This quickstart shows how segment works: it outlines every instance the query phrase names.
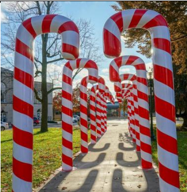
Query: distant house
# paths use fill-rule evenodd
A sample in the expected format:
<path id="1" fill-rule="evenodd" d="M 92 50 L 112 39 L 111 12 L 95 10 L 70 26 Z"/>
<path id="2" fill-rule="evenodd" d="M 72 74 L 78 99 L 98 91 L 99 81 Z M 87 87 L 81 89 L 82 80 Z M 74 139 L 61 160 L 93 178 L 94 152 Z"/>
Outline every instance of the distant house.
<path id="1" fill-rule="evenodd" d="M 107 102 L 107 116 L 110 117 L 120 117 L 121 115 L 121 111 L 119 105 L 119 104 L 117 101 L 113 104 L 109 102 Z"/>
<path id="2" fill-rule="evenodd" d="M 6 69 L 1 67 L 1 120 L 10 123 L 12 123 L 13 117 L 13 71 Z M 51 92 L 48 96 L 48 120 L 53 120 L 53 103 L 52 94 Z M 41 119 L 41 104 L 35 97 L 34 100 L 34 113 L 33 115 L 39 119 Z M 38 89 L 39 96 L 41 96 L 41 82 L 34 82 L 34 86 L 37 91 Z M 49 91 L 52 87 L 53 86 L 52 83 L 47 83 L 47 87 Z"/>

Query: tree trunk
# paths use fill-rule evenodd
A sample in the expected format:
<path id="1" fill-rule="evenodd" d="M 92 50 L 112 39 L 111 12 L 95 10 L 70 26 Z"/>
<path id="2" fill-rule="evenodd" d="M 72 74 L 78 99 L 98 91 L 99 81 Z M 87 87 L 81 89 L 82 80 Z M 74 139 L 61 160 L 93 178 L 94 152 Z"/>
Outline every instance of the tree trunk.
<path id="1" fill-rule="evenodd" d="M 47 85 L 47 63 L 46 50 L 47 46 L 48 34 L 44 34 L 46 35 L 42 35 L 42 85 L 41 89 L 42 93 L 42 103 L 41 101 L 42 109 L 41 126 L 41 132 L 47 132 L 48 130 L 48 126 L 47 122 L 48 118 L 48 102 Z"/>
<path id="2" fill-rule="evenodd" d="M 181 130 L 186 130 L 187 132 L 187 115 L 186 113 L 184 117 L 183 115 L 183 124 L 181 128 L 183 129 Z"/>

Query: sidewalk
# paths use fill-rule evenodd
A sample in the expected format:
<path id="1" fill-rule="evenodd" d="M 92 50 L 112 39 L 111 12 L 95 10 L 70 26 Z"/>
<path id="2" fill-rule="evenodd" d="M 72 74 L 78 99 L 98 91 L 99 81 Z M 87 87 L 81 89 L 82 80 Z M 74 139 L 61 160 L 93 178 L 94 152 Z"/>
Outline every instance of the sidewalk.
<path id="1" fill-rule="evenodd" d="M 119 120 L 118 122 L 114 121 L 108 121 L 108 130 L 102 138 L 94 145 L 89 145 L 89 152 L 85 157 L 79 154 L 75 157 L 74 161 L 74 165 L 77 169 L 71 172 L 61 172 L 59 168 L 56 174 L 46 185 L 36 191 L 41 192 L 90 192 L 88 191 L 95 192 L 159 192 L 157 170 L 142 171 L 140 159 L 140 154 L 135 152 L 135 147 L 131 141 L 128 134 L 127 125 L 127 121 Z"/>

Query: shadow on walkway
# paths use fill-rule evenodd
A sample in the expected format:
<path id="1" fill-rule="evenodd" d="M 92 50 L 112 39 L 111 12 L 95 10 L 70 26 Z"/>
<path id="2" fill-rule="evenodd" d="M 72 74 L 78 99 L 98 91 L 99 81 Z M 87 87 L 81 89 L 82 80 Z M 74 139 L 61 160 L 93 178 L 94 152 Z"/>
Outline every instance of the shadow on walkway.
<path id="1" fill-rule="evenodd" d="M 101 152 L 106 150 L 110 147 L 110 143 L 106 143 L 104 147 L 100 148 L 94 148 L 95 144 L 90 144 L 88 148 L 90 150 L 88 151 L 95 152 Z"/>

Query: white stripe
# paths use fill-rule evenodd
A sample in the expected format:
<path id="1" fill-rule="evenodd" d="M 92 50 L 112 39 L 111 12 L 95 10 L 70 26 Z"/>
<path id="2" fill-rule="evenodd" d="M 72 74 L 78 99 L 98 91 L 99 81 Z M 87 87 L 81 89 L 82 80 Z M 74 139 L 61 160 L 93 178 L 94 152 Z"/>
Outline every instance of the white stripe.
<path id="1" fill-rule="evenodd" d="M 90 105 L 94 106 L 95 108 L 95 102 L 91 100 L 90 101 Z"/>
<path id="2" fill-rule="evenodd" d="M 66 83 L 67 82 L 62 82 L 62 86 L 63 90 L 64 90 L 70 94 L 72 95 L 72 86 Z M 62 99 L 63 101 L 63 97 L 62 95 Z"/>
<path id="3" fill-rule="evenodd" d="M 70 63 L 70 65 L 72 69 L 72 70 L 77 69 L 77 64 L 76 66 L 77 60 L 72 60 L 68 62 Z"/>
<path id="4" fill-rule="evenodd" d="M 85 114 L 81 112 L 80 113 L 80 118 L 87 120 L 87 113 Z"/>
<path id="5" fill-rule="evenodd" d="M 62 106 L 64 106 L 68 108 L 68 109 L 72 109 L 72 102 L 63 97 L 62 100 Z"/>
<path id="6" fill-rule="evenodd" d="M 153 60 L 153 64 L 155 64 L 159 66 L 164 67 L 170 70 L 171 71 L 173 71 L 172 63 L 172 59 L 171 55 L 167 52 L 160 49 L 158 49 L 154 47 L 153 46 L 154 55 Z"/>
<path id="7" fill-rule="evenodd" d="M 87 136 L 88 132 L 88 128 L 82 125 L 80 126 L 81 132 L 84 132 Z"/>
<path id="8" fill-rule="evenodd" d="M 149 106 L 148 102 L 139 98 L 138 99 L 138 105 L 145 109 L 149 111 Z"/>
<path id="9" fill-rule="evenodd" d="M 15 79 L 14 78 L 13 85 L 13 95 L 25 102 L 33 106 L 34 96 L 33 90 L 28 87 Z"/>
<path id="10" fill-rule="evenodd" d="M 139 57 L 130 65 L 132 65 L 136 68 L 138 65 L 143 64 L 144 64 L 145 67 L 145 62 L 140 58 Z"/>
<path id="11" fill-rule="evenodd" d="M 64 163 L 62 163 L 62 170 L 68 171 L 73 169 L 72 168 L 72 167 Z"/>
<path id="12" fill-rule="evenodd" d="M 17 31 L 16 38 L 20 40 L 21 42 L 25 44 L 31 49 L 33 49 L 33 41 L 34 41 L 33 37 L 27 30 L 23 25 L 20 25 Z"/>
<path id="13" fill-rule="evenodd" d="M 124 30 L 128 29 L 134 14 L 135 10 L 136 9 L 128 9 L 124 11 L 122 11 L 123 25 L 123 30 Z"/>
<path id="14" fill-rule="evenodd" d="M 104 29 L 106 29 L 111 33 L 121 42 L 120 37 L 121 35 L 117 25 L 116 24 L 110 17 L 106 22 L 104 26 Z"/>
<path id="15" fill-rule="evenodd" d="M 71 60 L 75 60 L 76 59 L 73 54 L 69 53 L 64 51 L 62 47 L 62 55 L 64 59 Z"/>
<path id="16" fill-rule="evenodd" d="M 151 138 L 147 136 L 140 133 L 140 138 L 141 142 L 145 143 L 146 144 L 151 145 Z"/>
<path id="17" fill-rule="evenodd" d="M 157 113 L 156 114 L 156 125 L 159 130 L 167 135 L 171 136 L 172 138 L 177 139 L 176 130 L 176 126 L 175 122 L 172 121 L 162 116 Z"/>
<path id="18" fill-rule="evenodd" d="M 18 112 L 14 110 L 13 111 L 13 125 L 21 130 L 28 132 L 32 134 L 33 134 L 33 119 L 26 115 Z"/>
<path id="19" fill-rule="evenodd" d="M 80 90 L 81 92 L 86 93 L 87 93 L 87 87 L 86 87 L 83 85 L 82 84 L 83 82 L 81 80 Z"/>
<path id="20" fill-rule="evenodd" d="M 85 107 L 87 108 L 87 104 L 88 104 L 86 100 L 85 102 L 85 100 L 80 98 L 80 104 Z"/>
<path id="21" fill-rule="evenodd" d="M 34 70 L 33 62 L 29 59 L 21 54 L 20 54 L 17 52 L 15 52 L 15 59 L 14 64 L 15 62 L 15 67 L 16 67 L 22 71 L 23 71 L 31 75 L 32 76 L 34 76 L 33 72 Z"/>
<path id="22" fill-rule="evenodd" d="M 94 77 L 98 78 L 98 69 L 92 68 L 88 68 L 89 75 L 93 76 Z M 92 83 L 90 80 L 88 81 Z M 94 83 L 96 83 L 95 80 Z"/>
<path id="23" fill-rule="evenodd" d="M 13 177 L 12 190 L 15 192 L 32 192 L 32 182 L 28 182 L 23 180 L 19 178 L 13 173 Z"/>
<path id="24" fill-rule="evenodd" d="M 152 35 L 153 33 L 153 38 L 157 38 L 168 39 L 166 40 L 170 41 L 170 34 L 169 30 L 167 26 L 154 26 L 156 27 L 149 28 L 149 30 L 151 33 Z"/>
<path id="25" fill-rule="evenodd" d="M 136 28 L 142 28 L 142 26 L 143 26 L 148 23 L 148 22 L 154 18 L 158 15 L 160 14 L 152 10 L 148 10 L 142 17 L 139 22 Z"/>
<path id="26" fill-rule="evenodd" d="M 66 31 L 62 33 L 62 39 L 63 43 L 64 43 L 74 46 L 78 48 L 79 46 L 79 34 L 77 32 L 73 31 Z"/>
<path id="27" fill-rule="evenodd" d="M 72 158 L 73 157 L 72 150 L 71 150 L 67 148 L 63 145 L 62 150 L 63 154 L 64 154 L 69 157 Z"/>
<path id="28" fill-rule="evenodd" d="M 130 56 L 122 56 L 122 64 L 121 62 L 122 65 L 120 66 L 128 65 L 126 63 L 128 60 Z"/>
<path id="29" fill-rule="evenodd" d="M 62 134 L 63 138 L 64 138 L 70 142 L 72 142 L 72 134 L 71 134 L 63 129 L 63 133 Z"/>
<path id="30" fill-rule="evenodd" d="M 163 100 L 173 105 L 174 107 L 175 105 L 175 101 L 174 90 L 166 85 L 160 82 L 155 79 L 154 80 L 154 87 L 155 95 L 162 100 Z"/>
<path id="31" fill-rule="evenodd" d="M 140 140 L 136 138 L 136 145 L 139 146 L 140 146 Z"/>
<path id="32" fill-rule="evenodd" d="M 157 144 L 158 154 L 159 162 L 166 167 L 177 172 L 178 172 L 178 155 L 176 155 L 167 151 L 158 145 Z"/>
<path id="33" fill-rule="evenodd" d="M 91 113 L 94 117 L 95 115 L 95 110 L 90 110 L 90 115 Z"/>
<path id="34" fill-rule="evenodd" d="M 72 117 L 69 116 L 64 113 L 62 113 L 62 121 L 63 121 L 68 124 L 71 125 L 72 125 Z"/>
<path id="35" fill-rule="evenodd" d="M 64 65 L 63 72 L 62 73 L 72 79 L 72 70 L 68 68 L 65 66 Z"/>
<path id="36" fill-rule="evenodd" d="M 53 33 L 57 33 L 60 27 L 60 26 L 69 21 L 71 21 L 71 20 L 65 17 L 60 15 L 57 15 L 52 19 L 50 27 L 50 32 Z"/>
<path id="37" fill-rule="evenodd" d="M 146 70 L 136 70 L 137 74 L 137 77 L 145 79 L 147 79 L 146 72 Z"/>
<path id="38" fill-rule="evenodd" d="M 176 186 L 173 186 L 167 183 L 163 180 L 161 179 L 163 178 L 159 177 L 159 181 L 160 191 L 167 192 L 180 192 L 180 189 L 175 187 Z"/>
<path id="39" fill-rule="evenodd" d="M 141 117 L 140 115 L 139 117 L 139 124 L 147 128 L 149 128 L 149 120 L 146 119 Z"/>
<path id="40" fill-rule="evenodd" d="M 143 84 L 138 82 L 137 85 L 138 83 L 137 89 L 138 87 L 138 91 L 139 91 L 147 95 L 148 95 L 148 87 L 147 86 Z"/>
<path id="41" fill-rule="evenodd" d="M 110 64 L 111 67 L 112 65 L 113 69 L 114 70 L 118 73 L 116 74 L 119 74 L 119 68 L 116 63 L 114 59 Z M 114 78 L 119 78 L 117 77 L 116 77 Z"/>
<path id="42" fill-rule="evenodd" d="M 13 157 L 19 161 L 25 163 L 32 165 L 33 150 L 30 149 L 22 146 L 14 142 L 13 143 L 13 150 L 14 148 L 13 153 Z"/>
<path id="43" fill-rule="evenodd" d="M 144 161 L 152 162 L 152 155 L 148 153 L 144 152 L 146 151 L 141 150 L 141 155 L 142 159 L 146 160 Z"/>
<path id="44" fill-rule="evenodd" d="M 88 148 L 88 143 L 83 140 L 81 140 L 81 145 L 87 148 Z"/>
<path id="45" fill-rule="evenodd" d="M 84 68 L 85 64 L 90 60 L 86 58 L 81 58 L 79 65 L 79 68 Z"/>
<path id="46" fill-rule="evenodd" d="M 43 20 L 46 15 L 39 15 L 41 16 L 36 16 L 31 18 L 31 22 L 32 26 L 34 29 L 37 35 L 43 34 L 42 33 L 42 24 Z"/>

